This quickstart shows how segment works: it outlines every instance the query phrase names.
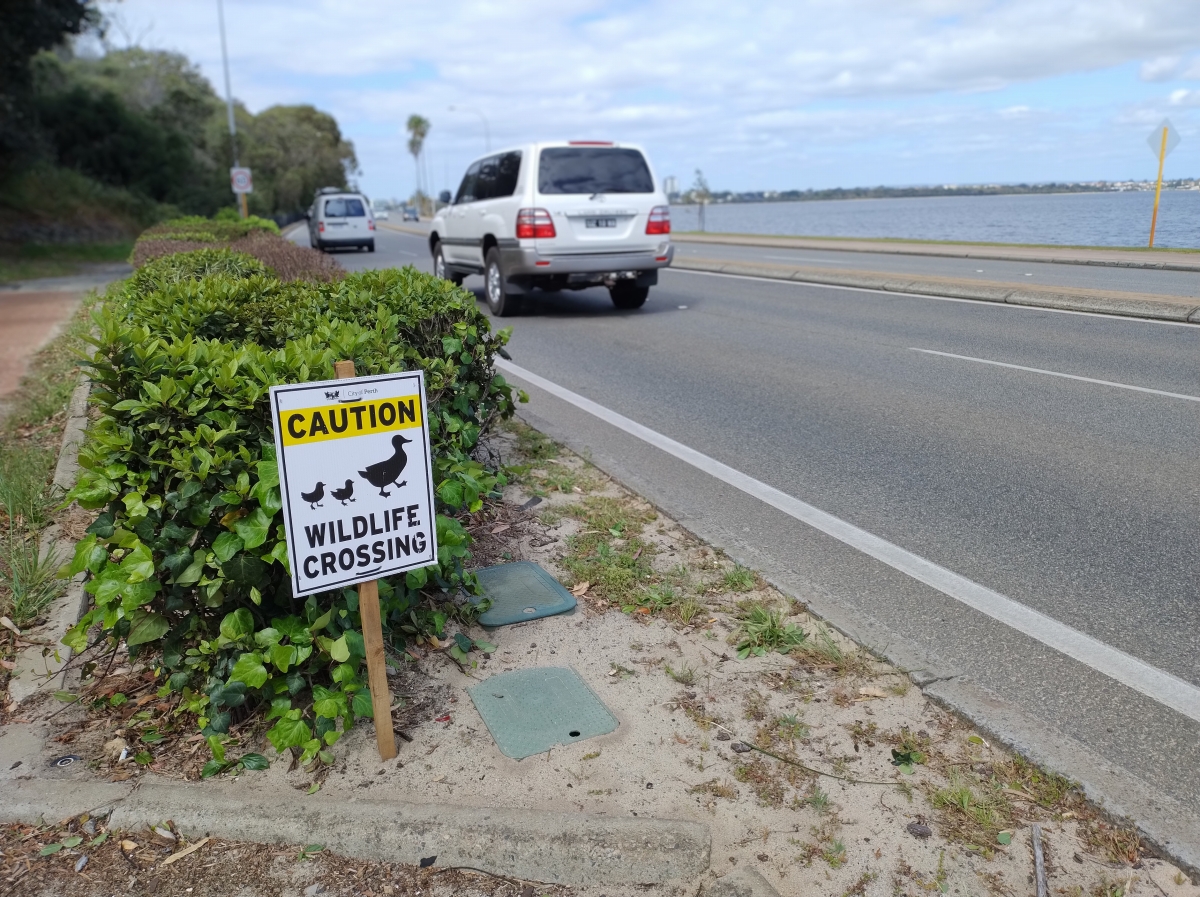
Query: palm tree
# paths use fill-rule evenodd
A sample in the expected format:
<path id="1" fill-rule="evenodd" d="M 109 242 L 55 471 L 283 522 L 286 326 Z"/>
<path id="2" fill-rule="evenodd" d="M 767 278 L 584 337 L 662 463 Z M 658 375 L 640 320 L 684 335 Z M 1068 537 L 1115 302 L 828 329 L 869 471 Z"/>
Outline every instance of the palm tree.
<path id="1" fill-rule="evenodd" d="M 423 202 L 424 193 L 421 175 L 420 158 L 423 149 L 423 145 L 431 126 L 429 120 L 417 114 L 411 114 L 407 120 L 406 128 L 409 133 L 408 150 L 413 155 L 416 171 L 418 202 L 419 207 Z"/>

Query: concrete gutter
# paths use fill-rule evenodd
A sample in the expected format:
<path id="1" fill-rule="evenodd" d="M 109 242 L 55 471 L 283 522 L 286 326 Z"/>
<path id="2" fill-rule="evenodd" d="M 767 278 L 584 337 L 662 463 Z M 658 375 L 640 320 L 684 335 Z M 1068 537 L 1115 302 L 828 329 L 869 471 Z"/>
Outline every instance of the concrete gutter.
<path id="1" fill-rule="evenodd" d="M 673 242 L 764 247 L 779 249 L 796 249 L 990 260 L 1154 269 L 1200 272 L 1200 252 L 1066 247 L 909 242 L 897 240 L 859 240 L 839 238 L 816 238 L 727 234 L 676 233 L 672 235 Z"/>
<path id="2" fill-rule="evenodd" d="M 1200 302 L 1193 298 L 1085 289 L 1064 290 L 1060 288 L 1014 287 L 1011 283 L 980 281 L 966 279 L 868 271 L 831 271 L 821 268 L 676 256 L 671 267 L 688 270 L 923 295 L 1179 322 L 1200 323 Z"/>
<path id="3" fill-rule="evenodd" d="M 86 813 L 98 816 L 111 809 L 110 827 L 132 833 L 171 819 L 190 841 L 205 836 L 272 844 L 307 844 L 317 842 L 336 854 L 357 859 L 414 864 L 433 856 L 437 868 L 467 866 L 514 878 L 569 885 L 620 884 L 653 884 L 676 880 L 694 880 L 709 868 L 711 838 L 706 825 L 680 820 L 607 817 L 578 813 L 399 803 L 306 796 L 287 788 L 264 794 L 229 783 L 183 784 L 145 775 L 136 787 L 72 778 L 30 777 L 6 781 L 0 823 L 49 823 Z"/>

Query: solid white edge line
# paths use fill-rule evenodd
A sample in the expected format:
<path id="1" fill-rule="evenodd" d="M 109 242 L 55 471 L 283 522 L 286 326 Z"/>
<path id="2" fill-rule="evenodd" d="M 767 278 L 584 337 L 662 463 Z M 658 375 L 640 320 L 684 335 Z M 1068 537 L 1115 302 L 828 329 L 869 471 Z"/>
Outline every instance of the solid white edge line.
<path id="1" fill-rule="evenodd" d="M 1191 719 L 1200 722 L 1200 689 L 1188 682 L 1143 661 L 789 495 L 570 390 L 507 361 L 495 359 L 498 368 L 671 455 L 745 493 L 1049 647 Z"/>
<path id="2" fill-rule="evenodd" d="M 1195 402 L 1200 402 L 1200 397 L 1098 379 L 1058 372 L 991 360 L 922 348 L 910 347 L 911 350 L 926 354 L 962 360 L 1049 376 L 1129 390 Z"/>
<path id="3" fill-rule="evenodd" d="M 763 276 L 741 275 L 682 268 L 669 267 L 661 270 L 695 275 L 747 280 L 828 289 L 870 293 L 887 296 L 917 298 L 1007 309 L 1017 311 L 1048 312 L 1060 314 L 1086 316 L 1126 322 L 1195 328 L 1200 327 L 1200 323 L 1129 316 L 1027 305 L 1009 304 L 1004 302 L 885 290 L 808 281 L 788 280 Z"/>

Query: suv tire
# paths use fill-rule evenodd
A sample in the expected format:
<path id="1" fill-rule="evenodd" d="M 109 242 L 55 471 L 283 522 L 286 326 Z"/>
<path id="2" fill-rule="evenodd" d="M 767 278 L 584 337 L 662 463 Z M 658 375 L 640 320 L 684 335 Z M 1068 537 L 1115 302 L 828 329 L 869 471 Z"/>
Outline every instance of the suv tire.
<path id="1" fill-rule="evenodd" d="M 459 274 L 448 273 L 441 242 L 439 242 L 434 251 L 434 276 L 440 279 L 448 280 L 456 286 L 461 286 L 463 281 L 463 276 Z"/>
<path id="2" fill-rule="evenodd" d="M 506 287 L 498 248 L 492 247 L 487 254 L 485 264 L 485 293 L 489 307 L 497 317 L 505 317 L 518 313 L 521 305 L 520 297 L 508 293 Z"/>
<path id="3" fill-rule="evenodd" d="M 371 239 L 365 246 L 366 250 L 371 253 L 375 253 L 375 241 Z"/>
<path id="4" fill-rule="evenodd" d="M 609 290 L 612 302 L 618 309 L 629 310 L 642 307 L 648 298 L 649 287 L 637 286 L 635 282 L 629 281 L 617 281 Z"/>

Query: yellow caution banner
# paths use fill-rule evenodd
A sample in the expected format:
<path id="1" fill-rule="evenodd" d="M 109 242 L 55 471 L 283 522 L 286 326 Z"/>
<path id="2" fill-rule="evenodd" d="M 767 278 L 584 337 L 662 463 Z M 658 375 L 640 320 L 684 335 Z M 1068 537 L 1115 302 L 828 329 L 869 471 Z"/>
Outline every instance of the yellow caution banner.
<path id="1" fill-rule="evenodd" d="M 340 404 L 332 404 L 321 407 L 280 411 L 283 446 L 302 445 L 325 441 L 422 427 L 421 406 L 417 396 L 410 396 Z"/>

